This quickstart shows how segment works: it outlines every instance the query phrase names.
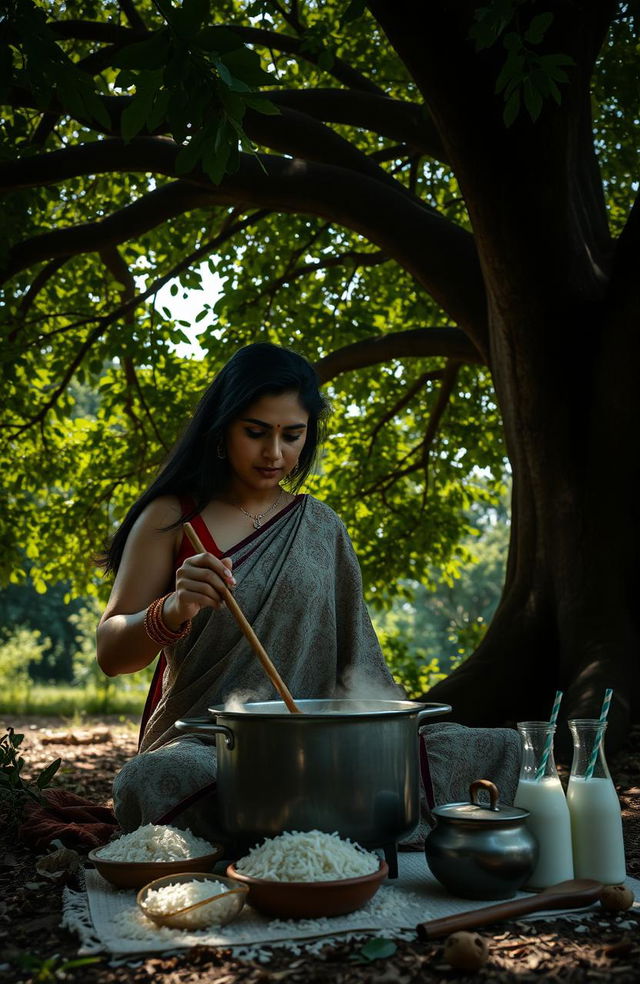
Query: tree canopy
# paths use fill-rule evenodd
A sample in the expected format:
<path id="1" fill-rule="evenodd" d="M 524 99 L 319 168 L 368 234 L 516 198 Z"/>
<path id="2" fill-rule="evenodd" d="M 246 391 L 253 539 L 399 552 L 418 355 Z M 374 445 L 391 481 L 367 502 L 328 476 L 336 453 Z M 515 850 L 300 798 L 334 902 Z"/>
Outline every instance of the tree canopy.
<path id="1" fill-rule="evenodd" d="M 4 469 L 8 494 L 2 565 L 6 577 L 23 568 L 22 547 L 39 586 L 63 576 L 86 588 L 89 555 L 98 548 L 172 444 L 201 389 L 236 347 L 261 337 L 297 348 L 315 362 L 330 389 L 334 413 L 318 491 L 338 508 L 354 534 L 369 585 L 381 592 L 400 577 L 422 578 L 435 561 L 453 576 L 457 544 L 466 527 L 461 510 L 479 496 L 489 500 L 502 483 L 504 452 L 490 378 L 473 346 L 398 260 L 404 234 L 392 213 L 403 204 L 420 234 L 421 218 L 459 241 L 462 256 L 472 251 L 466 212 L 452 173 L 413 142 L 437 142 L 429 116 L 415 100 L 416 88 L 372 18 L 342 4 L 313 4 L 290 12 L 276 4 L 215 4 L 215 21 L 207 3 L 161 4 L 34 3 L 18 0 L 5 20 L 3 155 L 5 199 L 4 448 L 10 462 Z M 223 281 L 225 291 L 215 305 L 203 292 L 199 321 L 205 360 L 187 362 L 174 352 L 187 327 L 152 305 L 158 286 L 177 277 L 182 290 L 198 289 L 202 262 Z M 358 225 L 381 207 L 388 211 L 389 242 L 377 244 Z M 361 220 L 350 216 L 331 189 L 333 173 L 349 181 Z M 191 183 L 181 148 L 208 148 Z M 152 155 L 146 164 L 125 159 L 138 151 Z M 193 105 L 193 91 L 202 89 L 201 110 Z M 230 194 L 223 190 L 229 182 L 245 185 Z M 25 181 L 24 165 L 37 169 Z M 87 408 L 87 388 L 97 395 Z M 121 162 L 103 156 L 122 152 Z"/>
<path id="2" fill-rule="evenodd" d="M 15 576 L 27 556 L 38 586 L 65 576 L 84 588 L 92 572 L 82 559 L 94 552 L 167 452 L 204 383 L 238 345 L 263 337 L 294 347 L 314 360 L 335 406 L 330 443 L 314 487 L 341 512 L 354 536 L 372 600 L 401 589 L 402 578 L 426 579 L 434 562 L 451 578 L 460 555 L 467 506 L 500 493 L 505 448 L 514 472 L 514 525 L 506 596 L 485 649 L 506 661 L 520 637 L 548 655 L 521 677 L 520 690 L 546 697 L 556 677 L 577 688 L 572 710 L 593 708 L 603 668 L 624 643 L 608 603 L 597 626 L 579 612 L 578 596 L 591 613 L 604 588 L 587 578 L 584 558 L 605 548 L 597 507 L 616 508 L 603 473 L 629 451 L 625 426 L 636 318 L 638 99 L 636 4 L 591 0 L 493 0 L 439 4 L 375 0 L 222 0 L 106 0 L 9 0 L 2 22 L 0 186 L 4 194 L 3 472 L 7 490 L 2 536 L 4 576 Z M 220 300 L 201 299 L 203 361 L 181 359 L 174 350 L 186 327 L 152 305 L 160 285 L 178 278 L 179 290 L 199 287 L 203 261 L 225 284 Z M 631 547 L 619 529 L 621 572 Z M 604 466 L 593 452 L 599 440 L 611 457 Z M 627 659 L 620 680 L 638 668 Z"/>

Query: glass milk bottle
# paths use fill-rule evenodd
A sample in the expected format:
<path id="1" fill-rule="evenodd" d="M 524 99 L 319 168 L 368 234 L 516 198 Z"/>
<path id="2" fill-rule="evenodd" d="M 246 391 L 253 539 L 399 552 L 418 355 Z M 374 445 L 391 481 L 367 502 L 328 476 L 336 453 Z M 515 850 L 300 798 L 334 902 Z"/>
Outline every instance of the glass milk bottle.
<path id="1" fill-rule="evenodd" d="M 533 890 L 543 889 L 559 882 L 573 878 L 572 840 L 569 810 L 563 789 L 556 768 L 553 750 L 553 739 L 556 729 L 554 724 L 542 721 L 530 721 L 517 724 L 523 743 L 523 754 L 521 770 L 514 805 L 529 811 L 530 815 L 526 822 L 528 828 L 537 840 L 539 847 L 538 861 L 531 877 L 525 888 Z"/>
<path id="2" fill-rule="evenodd" d="M 573 759 L 567 794 L 571 820 L 575 873 L 576 877 L 591 878 L 607 884 L 623 883 L 626 875 L 624 846 L 620 805 L 606 762 L 603 743 L 606 722 L 593 719 L 575 719 L 568 721 L 574 744 Z"/>

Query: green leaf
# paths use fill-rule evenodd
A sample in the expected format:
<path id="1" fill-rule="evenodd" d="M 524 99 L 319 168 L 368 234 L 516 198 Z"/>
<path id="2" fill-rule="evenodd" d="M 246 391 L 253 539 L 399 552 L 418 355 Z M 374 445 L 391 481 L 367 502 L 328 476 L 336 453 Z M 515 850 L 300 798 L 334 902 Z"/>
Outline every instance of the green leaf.
<path id="1" fill-rule="evenodd" d="M 246 109 L 246 104 L 245 100 L 230 89 L 220 85 L 218 92 L 225 111 L 228 117 L 233 120 L 241 121 L 244 116 Z"/>
<path id="2" fill-rule="evenodd" d="M 98 963 L 103 960 L 103 956 L 87 956 L 64 961 L 59 969 L 65 971 L 92 964 Z"/>
<path id="3" fill-rule="evenodd" d="M 510 54 L 507 58 L 499 75 L 495 87 L 495 92 L 498 93 L 516 78 L 522 78 L 525 61 L 523 57 L 519 55 Z"/>
<path id="4" fill-rule="evenodd" d="M 58 98 L 65 111 L 80 121 L 85 117 L 86 111 L 84 102 L 78 87 L 70 74 L 64 74 L 59 79 L 56 87 Z"/>
<path id="5" fill-rule="evenodd" d="M 127 143 L 143 129 L 151 113 L 156 95 L 159 78 L 159 73 L 153 73 L 153 77 L 140 76 L 138 87 L 135 94 L 122 114 L 121 121 L 121 132 L 123 140 Z"/>
<path id="6" fill-rule="evenodd" d="M 210 9 L 210 5 L 209 0 L 183 0 L 182 5 L 182 17 L 189 30 L 194 33 L 199 29 L 204 21 L 209 17 Z"/>
<path id="7" fill-rule="evenodd" d="M 542 41 L 547 30 L 554 19 L 554 14 L 550 12 L 544 12 L 533 17 L 527 30 L 524 35 L 525 41 L 531 44 L 538 44 Z"/>
<path id="8" fill-rule="evenodd" d="M 248 94 L 244 97 L 244 101 L 247 106 L 256 111 L 266 115 L 281 115 L 281 110 L 277 105 L 264 97 L 253 94 Z"/>
<path id="9" fill-rule="evenodd" d="M 341 27 L 361 17 L 366 9 L 366 0 L 351 0 L 340 21 Z"/>
<path id="10" fill-rule="evenodd" d="M 382 938 L 374 938 L 361 947 L 358 952 L 364 958 L 369 961 L 386 958 L 393 955 L 397 949 L 397 944 L 391 940 Z"/>
<path id="11" fill-rule="evenodd" d="M 201 157 L 201 149 L 203 138 L 202 131 L 192 137 L 187 145 L 181 149 L 176 158 L 175 165 L 175 170 L 178 175 L 189 173 L 195 166 Z"/>
<path id="12" fill-rule="evenodd" d="M 224 27 L 211 26 L 205 28 L 198 33 L 195 40 L 199 47 L 206 51 L 214 51 L 219 54 L 223 54 L 244 47 L 244 45 L 240 37 L 231 30 Z"/>
<path id="13" fill-rule="evenodd" d="M 125 47 L 115 54 L 112 60 L 112 66 L 120 68 L 149 69 L 158 69 L 163 68 L 167 60 L 170 44 L 169 35 L 165 28 L 153 33 L 151 38 Z"/>
<path id="14" fill-rule="evenodd" d="M 509 32 L 504 36 L 503 43 L 504 47 L 509 51 L 517 51 L 522 50 L 523 44 L 521 36 L 515 32 Z"/>
<path id="15" fill-rule="evenodd" d="M 214 63 L 219 75 L 222 80 L 228 87 L 232 87 L 234 79 L 228 68 L 222 60 L 216 59 Z"/>
<path id="16" fill-rule="evenodd" d="M 129 69 L 121 69 L 118 73 L 115 79 L 115 86 L 119 88 L 126 89 L 136 85 L 139 76 L 133 71 Z"/>
<path id="17" fill-rule="evenodd" d="M 88 77 L 86 87 L 80 89 L 81 95 L 89 117 L 95 119 L 105 130 L 110 131 L 112 126 L 112 121 L 105 104 L 100 95 L 92 89 L 93 81 Z"/>
<path id="18" fill-rule="evenodd" d="M 539 56 L 538 63 L 541 69 L 550 77 L 556 81 L 560 82 L 564 82 L 568 81 L 568 74 L 563 70 L 562 66 L 572 66 L 576 64 L 570 56 L 562 54 L 552 54 L 552 55 Z"/>
<path id="19" fill-rule="evenodd" d="M 170 93 L 166 89 L 162 89 L 155 94 L 153 103 L 149 111 L 146 122 L 149 132 L 153 132 L 165 121 L 170 98 Z"/>
<path id="20" fill-rule="evenodd" d="M 227 170 L 232 153 L 231 140 L 236 137 L 227 125 L 223 124 L 219 129 L 215 139 L 210 141 L 204 146 L 202 163 L 203 169 L 214 184 L 219 184 Z"/>
<path id="21" fill-rule="evenodd" d="M 58 758 L 47 766 L 36 778 L 36 784 L 39 789 L 42 789 L 49 785 L 50 782 L 59 769 L 62 763 L 62 759 Z"/>
<path id="22" fill-rule="evenodd" d="M 318 56 L 317 61 L 318 66 L 328 72 L 332 67 L 335 61 L 335 56 L 333 51 L 328 47 L 323 47 Z"/>
<path id="23" fill-rule="evenodd" d="M 543 99 L 539 90 L 532 85 L 531 80 L 527 79 L 524 83 L 523 88 L 524 103 L 530 116 L 531 120 L 535 122 L 539 116 L 543 105 Z"/>
<path id="24" fill-rule="evenodd" d="M 520 91 L 516 89 L 509 97 L 505 105 L 503 113 L 503 120 L 505 127 L 509 128 L 513 123 L 517 117 L 520 109 Z"/>
<path id="25" fill-rule="evenodd" d="M 269 74 L 262 69 L 258 55 L 244 46 L 243 48 L 228 52 L 221 56 L 221 60 L 226 66 L 233 77 L 252 87 L 266 84 L 273 85 L 276 81 L 275 77 Z"/>

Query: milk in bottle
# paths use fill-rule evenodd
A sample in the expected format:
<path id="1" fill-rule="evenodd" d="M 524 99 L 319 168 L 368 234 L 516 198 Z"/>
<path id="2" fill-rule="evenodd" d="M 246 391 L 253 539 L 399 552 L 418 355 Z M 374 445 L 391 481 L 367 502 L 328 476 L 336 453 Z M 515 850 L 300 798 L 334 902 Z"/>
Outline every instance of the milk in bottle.
<path id="1" fill-rule="evenodd" d="M 528 828 L 538 841 L 539 851 L 537 866 L 525 888 L 539 890 L 573 877 L 572 841 L 569 810 L 563 789 L 556 769 L 553 750 L 554 723 L 533 721 L 517 723 L 523 743 L 523 756 L 520 776 L 514 803 L 519 808 L 528 810 L 530 814 L 526 822 Z"/>
<path id="2" fill-rule="evenodd" d="M 606 723 L 593 719 L 573 719 L 569 723 L 574 743 L 574 753 L 567 794 L 567 799 L 570 812 L 575 873 L 576 877 L 597 879 L 605 884 L 618 884 L 624 881 L 626 874 L 624 846 L 620 806 L 604 755 L 603 740 Z"/>

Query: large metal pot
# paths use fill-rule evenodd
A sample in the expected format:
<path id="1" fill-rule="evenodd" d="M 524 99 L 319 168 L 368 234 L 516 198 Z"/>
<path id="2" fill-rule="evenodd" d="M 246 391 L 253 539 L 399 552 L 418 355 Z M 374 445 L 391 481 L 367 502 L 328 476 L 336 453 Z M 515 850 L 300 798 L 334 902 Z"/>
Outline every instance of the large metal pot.
<path id="1" fill-rule="evenodd" d="M 247 847 L 287 830 L 319 830 L 338 833 L 368 847 L 386 846 L 408 835 L 419 820 L 418 731 L 426 718 L 449 713 L 451 706 L 398 700 L 313 699 L 296 701 L 302 713 L 290 713 L 281 701 L 247 703 L 231 711 L 221 706 L 208 708 L 215 720 L 176 721 L 177 730 L 217 736 L 219 812 L 218 824 L 236 845 Z"/>

